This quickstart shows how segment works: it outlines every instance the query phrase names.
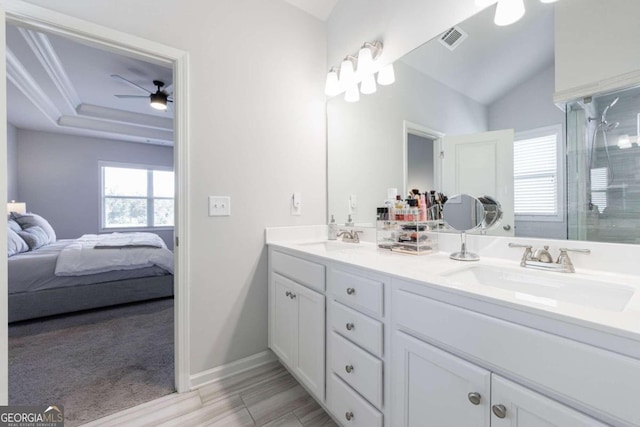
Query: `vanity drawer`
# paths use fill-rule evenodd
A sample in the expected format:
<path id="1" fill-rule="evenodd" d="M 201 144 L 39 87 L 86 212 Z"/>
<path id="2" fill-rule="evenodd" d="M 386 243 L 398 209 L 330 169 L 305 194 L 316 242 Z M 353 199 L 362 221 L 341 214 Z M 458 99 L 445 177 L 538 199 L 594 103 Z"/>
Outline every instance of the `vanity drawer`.
<path id="1" fill-rule="evenodd" d="M 331 328 L 350 340 L 379 357 L 383 356 L 383 324 L 380 322 L 349 308 L 338 302 L 332 301 L 329 307 L 330 312 L 328 317 L 330 329 Z"/>
<path id="2" fill-rule="evenodd" d="M 325 266 L 280 252 L 274 250 L 271 253 L 271 267 L 272 271 L 276 272 L 290 279 L 319 291 L 324 292 L 325 288 Z"/>
<path id="3" fill-rule="evenodd" d="M 327 394 L 328 398 L 327 400 L 328 408 L 343 426 L 354 427 L 383 427 L 383 415 L 368 403 L 334 374 L 329 374 Z"/>
<path id="4" fill-rule="evenodd" d="M 383 296 L 384 282 L 372 279 L 341 270 L 331 269 L 328 284 L 329 292 L 338 300 L 349 306 L 370 314 L 381 317 L 383 316 Z"/>
<path id="5" fill-rule="evenodd" d="M 371 355 L 350 342 L 333 331 L 330 335 L 331 339 L 330 348 L 330 369 L 339 376 L 365 398 L 378 408 L 382 408 L 382 397 L 383 391 L 382 376 L 383 364 L 381 360 Z"/>

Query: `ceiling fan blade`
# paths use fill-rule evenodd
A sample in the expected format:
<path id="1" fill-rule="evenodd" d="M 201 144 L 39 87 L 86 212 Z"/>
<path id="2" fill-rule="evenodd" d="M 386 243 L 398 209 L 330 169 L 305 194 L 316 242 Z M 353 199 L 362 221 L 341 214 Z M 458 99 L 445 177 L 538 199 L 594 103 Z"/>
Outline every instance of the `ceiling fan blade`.
<path id="1" fill-rule="evenodd" d="M 172 94 L 173 88 L 173 83 L 172 83 L 168 85 L 163 87 L 162 89 L 165 93 L 170 94 Z"/>
<path id="2" fill-rule="evenodd" d="M 154 93 L 149 90 L 125 78 L 116 74 L 112 74 L 111 77 L 124 83 L 141 90 L 150 94 Z"/>
<path id="3" fill-rule="evenodd" d="M 126 99 L 131 98 L 142 98 L 149 99 L 149 96 L 143 95 L 114 95 L 115 97 L 120 98 Z"/>

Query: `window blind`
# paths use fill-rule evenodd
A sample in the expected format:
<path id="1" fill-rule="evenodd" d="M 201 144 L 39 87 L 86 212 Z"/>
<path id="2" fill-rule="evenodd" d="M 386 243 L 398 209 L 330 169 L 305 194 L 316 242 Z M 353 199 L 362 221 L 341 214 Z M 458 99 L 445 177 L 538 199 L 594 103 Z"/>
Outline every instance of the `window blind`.
<path id="1" fill-rule="evenodd" d="M 597 206 L 599 213 L 602 213 L 607 206 L 607 192 L 606 192 L 608 184 L 608 167 L 603 167 L 601 168 L 595 168 L 590 170 L 591 178 L 591 203 Z"/>
<path id="2" fill-rule="evenodd" d="M 558 189 L 557 132 L 514 141 L 514 213 L 524 215 L 556 215 L 558 211 Z"/>

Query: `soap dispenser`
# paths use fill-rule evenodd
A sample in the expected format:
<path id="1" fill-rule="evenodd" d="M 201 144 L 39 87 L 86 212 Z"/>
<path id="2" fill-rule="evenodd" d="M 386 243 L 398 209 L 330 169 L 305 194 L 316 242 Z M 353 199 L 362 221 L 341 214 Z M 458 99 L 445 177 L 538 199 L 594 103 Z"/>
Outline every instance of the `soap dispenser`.
<path id="1" fill-rule="evenodd" d="M 347 223 L 346 221 L 345 226 L 350 227 L 354 227 L 354 222 L 352 218 L 351 213 L 350 215 L 349 213 Z"/>
<path id="2" fill-rule="evenodd" d="M 331 219 L 328 225 L 328 240 L 337 240 L 337 225 L 334 218 L 334 216 L 332 213 L 331 218 Z"/>

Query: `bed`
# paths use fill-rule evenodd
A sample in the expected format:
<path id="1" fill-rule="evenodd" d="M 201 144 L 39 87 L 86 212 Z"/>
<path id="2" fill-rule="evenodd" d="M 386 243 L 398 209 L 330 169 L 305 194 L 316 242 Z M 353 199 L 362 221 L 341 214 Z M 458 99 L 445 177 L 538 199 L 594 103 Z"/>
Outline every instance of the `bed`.
<path id="1" fill-rule="evenodd" d="M 146 233 L 115 233 L 111 235 L 85 235 L 78 239 L 56 240 L 18 253 L 11 246 L 13 233 L 9 232 L 8 282 L 9 286 L 8 305 L 8 321 L 13 322 L 119 304 L 173 296 L 173 255 L 162 242 L 161 247 L 135 244 L 122 239 L 132 235 L 145 235 L 158 239 L 157 235 Z M 14 232 L 28 241 L 30 237 L 13 225 Z M 121 265 L 122 260 L 141 258 L 129 265 Z M 107 241 L 104 247 L 99 243 Z M 152 256 L 144 255 L 145 251 Z"/>

